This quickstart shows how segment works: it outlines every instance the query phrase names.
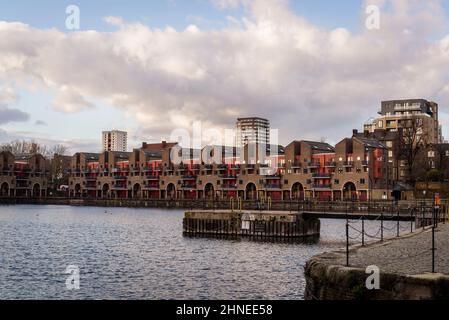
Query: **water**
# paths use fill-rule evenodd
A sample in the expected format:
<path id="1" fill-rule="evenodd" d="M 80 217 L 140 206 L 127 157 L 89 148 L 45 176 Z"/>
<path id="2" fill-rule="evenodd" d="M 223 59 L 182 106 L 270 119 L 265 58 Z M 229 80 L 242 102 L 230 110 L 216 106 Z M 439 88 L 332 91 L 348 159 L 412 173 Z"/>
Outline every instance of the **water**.
<path id="1" fill-rule="evenodd" d="M 0 299 L 302 299 L 305 287 L 304 266 L 308 258 L 325 251 L 334 250 L 345 246 L 345 220 L 322 220 L 320 242 L 313 244 L 271 243 L 246 240 L 226 240 L 182 237 L 183 210 L 174 210 L 80 207 L 58 206 L 0 206 Z M 66 289 L 66 267 L 74 264 L 80 268 L 80 290 L 70 290 Z M 368 222 L 367 229 L 374 233 L 377 229 L 376 222 Z"/>

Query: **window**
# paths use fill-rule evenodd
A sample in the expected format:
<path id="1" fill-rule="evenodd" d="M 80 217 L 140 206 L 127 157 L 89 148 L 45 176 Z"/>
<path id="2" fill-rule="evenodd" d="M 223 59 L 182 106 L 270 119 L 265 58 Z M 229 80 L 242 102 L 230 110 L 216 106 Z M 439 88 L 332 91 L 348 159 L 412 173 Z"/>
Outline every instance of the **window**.
<path id="1" fill-rule="evenodd" d="M 386 145 L 388 148 L 392 148 L 393 146 L 393 142 L 392 141 L 388 141 L 387 140 Z"/>
<path id="2" fill-rule="evenodd" d="M 391 151 L 388 151 L 388 157 L 391 158 L 393 157 L 393 151 L 389 150 Z"/>
<path id="3" fill-rule="evenodd" d="M 362 185 L 366 183 L 365 179 L 361 178 L 363 179 L 360 179 L 360 184 L 362 184 Z"/>
<path id="4" fill-rule="evenodd" d="M 435 156 L 435 151 L 428 151 L 428 157 L 430 158 L 434 158 Z"/>
<path id="5" fill-rule="evenodd" d="M 383 127 L 383 121 L 381 120 L 379 121 L 378 122 L 378 127 L 381 128 Z"/>
<path id="6" fill-rule="evenodd" d="M 335 179 L 334 182 L 334 184 L 338 185 L 339 183 L 339 179 Z"/>

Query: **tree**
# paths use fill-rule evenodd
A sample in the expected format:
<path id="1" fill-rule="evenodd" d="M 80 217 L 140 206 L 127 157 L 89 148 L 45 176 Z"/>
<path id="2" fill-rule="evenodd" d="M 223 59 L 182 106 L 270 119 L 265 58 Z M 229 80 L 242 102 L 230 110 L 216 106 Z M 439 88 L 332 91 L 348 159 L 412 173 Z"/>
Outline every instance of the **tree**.
<path id="1" fill-rule="evenodd" d="M 419 117 L 414 116 L 409 119 L 404 120 L 402 132 L 403 132 L 400 145 L 398 149 L 398 159 L 404 160 L 407 172 L 407 177 L 410 182 L 415 182 L 420 170 L 419 171 L 421 164 L 419 160 L 418 162 L 420 153 L 426 149 L 427 140 L 427 133 L 424 127 L 423 119 Z"/>
<path id="2" fill-rule="evenodd" d="M 39 143 L 32 140 L 29 141 L 25 140 L 16 140 L 5 144 L 0 145 L 0 151 L 8 151 L 15 155 L 26 154 L 40 154 L 47 158 L 51 159 L 55 154 L 60 155 L 65 155 L 67 151 L 67 147 L 61 144 L 58 144 L 51 147 Z"/>

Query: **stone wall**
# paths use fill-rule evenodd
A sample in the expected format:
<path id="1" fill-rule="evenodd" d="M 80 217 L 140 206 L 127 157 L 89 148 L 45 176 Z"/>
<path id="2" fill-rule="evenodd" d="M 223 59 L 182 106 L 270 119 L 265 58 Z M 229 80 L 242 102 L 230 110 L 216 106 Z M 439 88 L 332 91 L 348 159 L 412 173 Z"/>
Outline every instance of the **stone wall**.
<path id="1" fill-rule="evenodd" d="M 365 283 L 368 276 L 363 269 L 353 268 L 333 264 L 336 260 L 346 253 L 342 252 L 335 252 L 333 253 L 326 253 L 315 257 L 308 261 L 305 267 L 306 286 L 305 295 L 305 300 L 414 300 L 426 300 L 449 299 L 449 276 L 438 274 L 429 274 L 409 276 L 405 275 L 386 273 L 380 273 L 380 290 L 367 290 Z"/>

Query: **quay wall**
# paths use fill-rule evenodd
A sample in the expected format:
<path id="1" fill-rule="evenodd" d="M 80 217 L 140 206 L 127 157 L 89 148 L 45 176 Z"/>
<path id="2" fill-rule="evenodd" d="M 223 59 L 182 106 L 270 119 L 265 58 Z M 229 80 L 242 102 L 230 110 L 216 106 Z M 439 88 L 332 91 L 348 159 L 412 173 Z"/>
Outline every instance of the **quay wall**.
<path id="1" fill-rule="evenodd" d="M 306 263 L 305 270 L 306 285 L 305 294 L 305 300 L 430 300 L 449 299 L 449 275 L 438 273 L 424 273 L 409 275 L 398 270 L 385 272 L 380 272 L 380 285 L 379 290 L 368 290 L 366 286 L 366 280 L 370 274 L 365 272 L 367 270 L 360 267 L 347 267 L 341 262 L 345 260 L 346 252 L 343 250 L 320 254 L 312 258 Z M 355 247 L 350 247 L 351 252 L 360 248 Z"/>

